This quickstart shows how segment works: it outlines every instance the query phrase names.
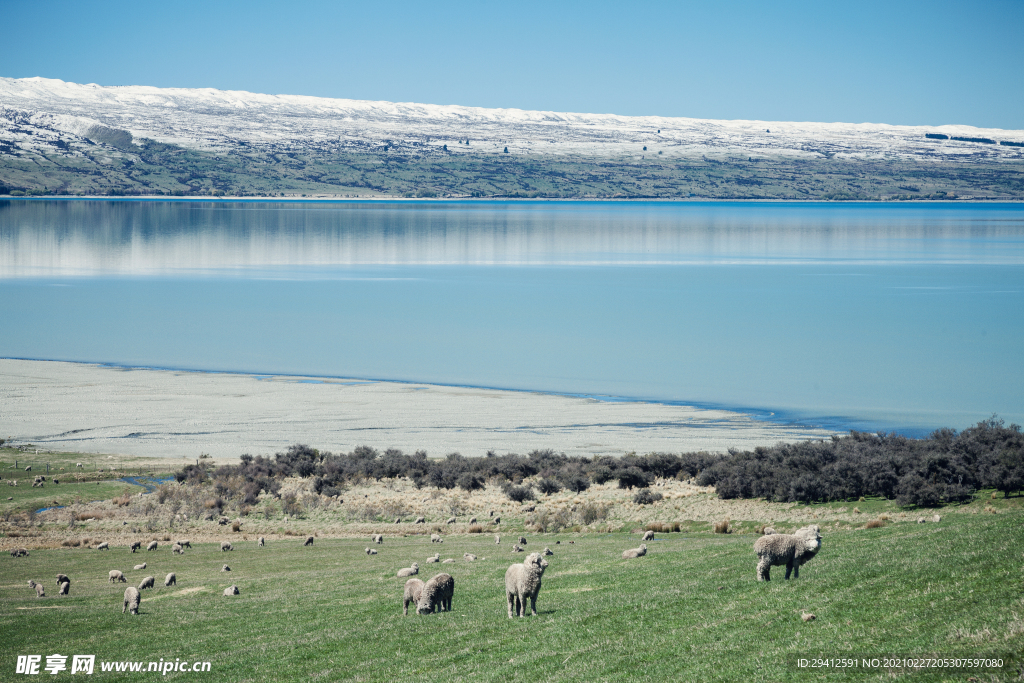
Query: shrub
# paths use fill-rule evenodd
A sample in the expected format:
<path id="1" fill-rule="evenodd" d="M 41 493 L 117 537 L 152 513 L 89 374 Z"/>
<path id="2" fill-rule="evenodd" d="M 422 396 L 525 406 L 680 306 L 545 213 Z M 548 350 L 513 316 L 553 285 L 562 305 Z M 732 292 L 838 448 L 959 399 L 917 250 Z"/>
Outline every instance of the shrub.
<path id="1" fill-rule="evenodd" d="M 649 505 L 662 499 L 663 498 L 662 494 L 653 492 L 648 488 L 641 488 L 633 497 L 633 502 L 640 505 Z"/>
<path id="2" fill-rule="evenodd" d="M 516 502 L 520 503 L 526 500 L 536 500 L 536 498 L 531 487 L 527 486 L 521 486 L 509 485 L 504 488 L 504 492 L 508 498 Z"/>
<path id="3" fill-rule="evenodd" d="M 467 472 L 459 477 L 458 482 L 459 487 L 467 491 L 472 491 L 479 490 L 484 488 L 484 483 L 481 478 L 471 473 Z"/>
<path id="4" fill-rule="evenodd" d="M 866 529 L 880 528 L 886 526 L 886 521 L 881 519 L 877 519 L 868 522 L 865 526 Z"/>
<path id="5" fill-rule="evenodd" d="M 616 476 L 618 480 L 618 487 L 622 489 L 643 488 L 647 487 L 650 482 L 647 474 L 637 467 L 630 467 L 618 472 Z"/>
<path id="6" fill-rule="evenodd" d="M 239 532 L 241 527 L 241 522 L 236 520 L 231 524 L 231 528 L 233 532 Z"/>
<path id="7" fill-rule="evenodd" d="M 472 533 L 477 534 L 483 532 L 483 526 L 479 524 L 473 524 L 468 528 L 468 533 Z"/>
<path id="8" fill-rule="evenodd" d="M 729 518 L 713 523 L 713 532 L 720 534 L 726 534 L 731 533 L 730 524 Z"/>
<path id="9" fill-rule="evenodd" d="M 600 466 L 592 471 L 591 478 L 593 482 L 599 485 L 604 484 L 616 477 L 610 468 L 606 466 Z"/>
<path id="10" fill-rule="evenodd" d="M 577 512 L 580 522 L 584 525 L 588 525 L 596 521 L 606 519 L 608 510 L 607 506 L 588 502 L 577 507 Z"/>
<path id="11" fill-rule="evenodd" d="M 538 489 L 545 495 L 550 495 L 558 492 L 562 490 L 562 485 L 555 480 L 548 478 L 542 478 L 538 484 Z"/>
<path id="12" fill-rule="evenodd" d="M 285 495 L 282 499 L 282 510 L 286 516 L 299 516 L 302 512 L 302 508 L 297 499 L 296 495 L 292 493 Z"/>
<path id="13" fill-rule="evenodd" d="M 575 493 L 580 493 L 590 488 L 590 481 L 586 477 L 577 475 L 567 477 L 564 481 L 565 488 Z"/>

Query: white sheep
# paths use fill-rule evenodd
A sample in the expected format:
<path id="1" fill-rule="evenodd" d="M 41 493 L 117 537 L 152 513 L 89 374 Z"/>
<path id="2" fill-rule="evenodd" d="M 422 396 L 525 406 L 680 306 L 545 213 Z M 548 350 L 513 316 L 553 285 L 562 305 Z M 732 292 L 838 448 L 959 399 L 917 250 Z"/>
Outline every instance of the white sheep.
<path id="1" fill-rule="evenodd" d="M 166 588 L 172 585 L 176 585 L 176 574 L 172 572 L 167 574 L 165 578 L 164 585 Z"/>
<path id="2" fill-rule="evenodd" d="M 45 593 L 43 585 L 34 581 L 35 580 L 29 580 L 27 583 L 34 589 L 37 595 L 37 598 L 41 598 L 45 597 Z"/>
<path id="3" fill-rule="evenodd" d="M 436 553 L 435 555 L 426 559 L 427 564 L 428 563 L 437 563 L 440 561 L 440 557 L 439 553 Z"/>
<path id="4" fill-rule="evenodd" d="M 448 574 L 442 573 L 435 576 L 425 583 L 421 591 L 419 600 L 417 602 L 417 614 L 430 614 L 435 611 L 451 611 L 454 588 L 454 579 Z"/>
<path id="5" fill-rule="evenodd" d="M 153 588 L 155 583 L 155 577 L 151 576 L 146 576 L 140 584 L 138 588 L 140 591 L 149 588 Z"/>
<path id="6" fill-rule="evenodd" d="M 473 524 L 477 523 L 477 519 L 476 517 L 472 517 L 469 521 L 469 524 Z"/>
<path id="7" fill-rule="evenodd" d="M 227 565 L 226 564 L 222 566 L 221 572 L 230 572 L 231 570 L 231 568 Z"/>
<path id="8" fill-rule="evenodd" d="M 440 536 L 436 534 L 431 534 L 431 543 L 443 543 L 443 538 Z"/>
<path id="9" fill-rule="evenodd" d="M 403 611 L 404 615 L 408 616 L 408 607 L 410 603 L 417 604 L 420 599 L 424 585 L 424 581 L 414 578 L 408 580 L 405 585 L 403 600 Z"/>
<path id="10" fill-rule="evenodd" d="M 228 596 L 239 595 L 239 589 L 235 584 L 223 590 L 223 595 Z"/>
<path id="11" fill-rule="evenodd" d="M 59 591 L 58 596 L 64 596 L 69 594 L 70 583 L 69 581 L 65 581 L 59 584 Z"/>
<path id="12" fill-rule="evenodd" d="M 637 558 L 646 555 L 647 551 L 647 546 L 642 543 L 640 547 L 623 551 L 622 556 L 623 559 Z"/>
<path id="13" fill-rule="evenodd" d="M 148 544 L 146 549 L 148 550 L 146 551 L 152 551 L 157 549 L 158 547 L 158 541 L 154 540 Z"/>
<path id="14" fill-rule="evenodd" d="M 654 532 L 648 529 L 643 535 L 641 540 L 644 542 L 654 540 Z"/>
<path id="15" fill-rule="evenodd" d="M 770 566 L 786 565 L 785 579 L 789 579 L 791 572 L 796 579 L 799 575 L 799 567 L 814 557 L 821 547 L 820 529 L 816 524 L 796 530 L 793 534 L 775 534 L 762 536 L 755 541 L 754 550 L 759 559 L 756 572 L 758 581 L 770 581 Z"/>
<path id="16" fill-rule="evenodd" d="M 147 565 L 147 563 L 143 563 L 134 566 L 133 569 L 137 571 L 146 569 Z"/>
<path id="17" fill-rule="evenodd" d="M 109 546 L 108 542 L 103 542 L 96 546 L 96 550 L 109 550 Z"/>
<path id="18" fill-rule="evenodd" d="M 61 574 L 56 575 L 56 585 L 60 586 L 59 585 L 66 582 L 70 583 L 70 579 L 68 576 L 61 573 Z"/>
<path id="19" fill-rule="evenodd" d="M 417 517 L 414 523 L 417 524 L 424 524 L 425 522 L 425 518 L 421 516 L 422 517 Z"/>
<path id="20" fill-rule="evenodd" d="M 495 544 L 500 544 L 500 535 L 495 534 Z"/>
<path id="21" fill-rule="evenodd" d="M 131 553 L 135 554 L 136 550 L 141 550 L 141 542 L 137 541 L 133 543 L 130 545 Z"/>
<path id="22" fill-rule="evenodd" d="M 312 546 L 314 543 L 314 537 L 312 536 L 308 536 L 304 543 L 304 546 Z"/>
<path id="23" fill-rule="evenodd" d="M 371 538 L 372 542 L 376 543 L 377 544 L 382 544 L 383 542 L 383 535 L 381 534 L 374 534 Z"/>
<path id="24" fill-rule="evenodd" d="M 112 570 L 108 572 L 108 579 L 110 583 L 123 582 L 127 582 L 127 580 L 124 576 L 122 572 L 118 570 Z"/>
<path id="25" fill-rule="evenodd" d="M 364 552 L 368 555 L 376 555 L 378 554 L 376 549 L 371 549 L 373 548 L 366 547 Z"/>
<path id="26" fill-rule="evenodd" d="M 265 545 L 265 538 L 261 536 L 258 540 L 258 547 L 264 547 Z"/>
<path id="27" fill-rule="evenodd" d="M 543 556 L 553 556 L 554 553 L 547 547 L 546 546 L 542 552 Z"/>
<path id="28" fill-rule="evenodd" d="M 440 563 L 453 563 L 456 561 L 452 558 L 447 558 Z"/>
<path id="29" fill-rule="evenodd" d="M 130 586 L 125 589 L 122 614 L 129 610 L 132 615 L 137 615 L 141 600 L 141 595 L 139 590 L 134 587 Z"/>
<path id="30" fill-rule="evenodd" d="M 518 544 L 521 545 L 527 545 L 527 541 L 524 536 L 523 538 L 521 535 L 518 539 Z"/>
<path id="31" fill-rule="evenodd" d="M 456 523 L 456 517 L 450 517 L 446 522 L 446 524 L 451 525 Z"/>
<path id="32" fill-rule="evenodd" d="M 418 574 L 419 569 L 418 564 L 414 562 L 409 568 L 403 568 L 399 570 L 396 575 L 399 577 L 403 577 L 412 576 Z"/>
<path id="33" fill-rule="evenodd" d="M 474 561 L 478 559 L 476 555 L 466 552 L 468 553 L 464 553 L 464 558 L 469 561 Z"/>
<path id="34" fill-rule="evenodd" d="M 172 547 L 172 554 L 183 554 L 183 547 L 179 544 L 175 543 Z"/>
<path id="35" fill-rule="evenodd" d="M 505 573 L 505 588 L 509 619 L 515 615 L 526 617 L 526 601 L 530 599 L 533 616 L 537 615 L 536 602 L 541 586 L 542 575 L 549 563 L 538 553 L 532 553 L 527 556 L 522 564 L 512 564 Z"/>
<path id="36" fill-rule="evenodd" d="M 191 545 L 189 540 L 179 540 L 175 543 L 183 547 L 183 548 L 187 548 L 191 549 Z"/>
<path id="37" fill-rule="evenodd" d="M 220 548 L 222 552 L 229 551 L 233 551 L 233 547 L 231 543 L 225 541 L 220 544 Z"/>

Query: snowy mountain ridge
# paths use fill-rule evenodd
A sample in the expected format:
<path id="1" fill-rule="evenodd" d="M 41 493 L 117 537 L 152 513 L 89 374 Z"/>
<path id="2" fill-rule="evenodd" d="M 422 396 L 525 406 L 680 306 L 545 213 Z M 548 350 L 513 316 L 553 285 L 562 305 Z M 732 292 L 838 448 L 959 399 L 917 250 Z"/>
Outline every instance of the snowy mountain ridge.
<path id="1" fill-rule="evenodd" d="M 624 157 L 659 154 L 684 157 L 750 155 L 798 158 L 929 158 L 942 161 L 1024 160 L 1024 148 L 1003 143 L 1024 143 L 1024 131 L 985 129 L 965 125 L 913 126 L 874 124 L 743 121 L 726 121 L 671 117 L 551 112 L 441 105 L 368 101 L 202 89 L 85 85 L 44 78 L 0 78 L 0 109 L 15 110 L 31 123 L 85 137 L 95 130 L 111 129 L 128 131 L 134 139 L 145 138 L 195 149 L 224 150 L 241 147 L 274 149 L 331 146 L 369 148 L 410 145 L 438 152 L 446 146 L 449 153 L 503 153 L 506 147 L 513 154 Z M 974 139 L 975 141 L 925 138 L 927 133 Z"/>

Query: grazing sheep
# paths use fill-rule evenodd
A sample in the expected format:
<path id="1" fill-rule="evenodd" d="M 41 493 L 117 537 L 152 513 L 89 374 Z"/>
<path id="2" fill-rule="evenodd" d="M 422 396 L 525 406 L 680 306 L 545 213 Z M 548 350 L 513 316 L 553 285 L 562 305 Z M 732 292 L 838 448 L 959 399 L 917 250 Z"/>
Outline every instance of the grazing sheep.
<path id="1" fill-rule="evenodd" d="M 129 587 L 125 589 L 122 614 L 123 614 L 127 611 L 134 615 L 138 614 L 139 607 L 141 600 L 140 591 L 134 587 Z"/>
<path id="2" fill-rule="evenodd" d="M 136 550 L 141 550 L 141 542 L 136 541 L 130 545 L 131 553 L 135 554 Z"/>
<path id="3" fill-rule="evenodd" d="M 229 572 L 232 570 L 231 569 L 227 564 L 223 565 L 221 571 L 224 572 Z"/>
<path id="4" fill-rule="evenodd" d="M 464 553 L 464 558 L 469 561 L 474 561 L 478 559 L 476 555 L 469 553 Z"/>
<path id="5" fill-rule="evenodd" d="M 396 524 L 402 523 L 401 522 L 401 518 L 397 516 L 394 522 Z"/>
<path id="6" fill-rule="evenodd" d="M 431 538 L 430 539 L 431 543 L 443 543 L 443 538 L 440 536 L 436 534 L 431 534 Z"/>
<path id="7" fill-rule="evenodd" d="M 397 572 L 396 576 L 401 577 L 405 577 L 410 576 L 417 575 L 419 570 L 418 564 L 414 562 L 409 568 L 402 568 Z"/>
<path id="8" fill-rule="evenodd" d="M 933 515 L 932 520 L 934 523 L 938 523 L 942 520 L 941 519 L 940 515 L 937 514 Z"/>
<path id="9" fill-rule="evenodd" d="M 29 580 L 27 584 L 34 589 L 37 595 L 37 598 L 41 598 L 45 597 L 45 593 L 43 585 L 34 581 L 35 580 Z"/>
<path id="10" fill-rule="evenodd" d="M 812 613 L 802 612 L 801 617 L 804 622 L 812 621 L 816 619 L 816 615 Z"/>
<path id="11" fill-rule="evenodd" d="M 32 471 L 32 467 L 29 465 L 28 467 L 27 465 L 24 471 L 29 472 L 27 471 Z"/>
<path id="12" fill-rule="evenodd" d="M 495 544 L 500 544 L 500 535 L 495 534 Z"/>
<path id="13" fill-rule="evenodd" d="M 264 537 L 259 537 L 258 542 L 258 547 L 264 547 L 265 545 L 265 541 Z"/>
<path id="14" fill-rule="evenodd" d="M 70 583 L 70 580 L 68 576 L 63 574 L 57 574 L 56 577 L 56 584 L 58 586 L 62 583 L 66 582 Z"/>
<path id="15" fill-rule="evenodd" d="M 918 518 L 917 521 L 918 524 L 926 523 L 926 520 L 923 518 Z"/>
<path id="16" fill-rule="evenodd" d="M 427 564 L 428 563 L 437 563 L 440 561 L 440 557 L 439 553 L 436 553 L 435 555 L 426 559 Z"/>
<path id="17" fill-rule="evenodd" d="M 404 615 L 408 616 L 408 607 L 410 602 L 416 604 L 419 602 L 425 583 L 421 580 L 413 578 L 408 580 L 405 585 L 403 600 L 403 611 Z"/>
<path id="18" fill-rule="evenodd" d="M 451 525 L 456 523 L 456 517 L 450 517 L 446 522 L 446 524 Z"/>
<path id="19" fill-rule="evenodd" d="M 175 543 L 183 548 L 187 548 L 191 549 L 191 545 L 189 540 L 179 540 Z"/>
<path id="20" fill-rule="evenodd" d="M 183 547 L 176 543 L 172 546 L 172 554 L 183 554 Z"/>
<path id="21" fill-rule="evenodd" d="M 495 517 L 493 521 L 494 526 L 495 525 L 499 525 L 501 521 L 501 518 L 499 517 Z"/>
<path id="22" fill-rule="evenodd" d="M 109 550 L 109 546 L 108 542 L 102 542 L 94 549 L 99 550 Z"/>
<path id="23" fill-rule="evenodd" d="M 622 556 L 623 559 L 627 559 L 636 558 L 646 555 L 647 551 L 647 547 L 645 544 L 641 544 L 638 548 L 630 549 L 623 551 Z"/>
<path id="24" fill-rule="evenodd" d="M 546 546 L 542 552 L 543 556 L 553 556 L 554 553 L 547 547 Z"/>
<path id="25" fill-rule="evenodd" d="M 453 563 L 456 561 L 452 558 L 447 558 L 440 563 Z"/>
<path id="26" fill-rule="evenodd" d="M 220 548 L 222 552 L 229 551 L 233 551 L 233 548 L 231 543 L 225 541 L 220 544 Z"/>
<path id="27" fill-rule="evenodd" d="M 644 542 L 654 540 L 654 532 L 648 529 L 643 535 L 641 540 Z"/>
<path id="28" fill-rule="evenodd" d="M 449 574 L 441 573 L 432 578 L 424 584 L 417 602 L 417 614 L 430 614 L 435 611 L 451 611 L 454 588 L 454 580 Z"/>
<path id="29" fill-rule="evenodd" d="M 532 615 L 537 616 L 536 601 L 541 585 L 542 575 L 549 563 L 538 553 L 532 553 L 525 558 L 522 564 L 512 564 L 505 573 L 505 589 L 508 606 L 508 615 L 510 619 L 515 615 L 526 617 L 526 603 L 529 598 L 531 603 Z"/>
<path id="30" fill-rule="evenodd" d="M 494 512 L 493 510 L 489 510 L 489 516 L 492 517 L 493 517 L 495 513 Z"/>
<path id="31" fill-rule="evenodd" d="M 513 545 L 511 552 L 516 553 L 520 552 L 524 552 L 524 550 L 518 545 Z"/>
<path id="32" fill-rule="evenodd" d="M 110 583 L 123 582 L 127 582 L 127 580 L 124 576 L 122 572 L 118 570 L 112 570 L 108 572 L 109 581 Z"/>
<path id="33" fill-rule="evenodd" d="M 525 537 L 520 536 L 518 540 L 519 545 L 527 545 L 527 542 L 525 538 Z"/>
<path id="34" fill-rule="evenodd" d="M 469 521 L 469 524 L 473 524 L 477 523 L 477 519 L 476 517 L 472 517 Z"/>
<path id="35" fill-rule="evenodd" d="M 312 536 L 308 536 L 304 543 L 304 546 L 312 546 L 314 542 L 314 537 Z"/>
<path id="36" fill-rule="evenodd" d="M 792 572 L 795 579 L 799 577 L 799 566 L 810 560 L 821 548 L 820 529 L 816 524 L 796 530 L 793 534 L 774 534 L 758 538 L 754 545 L 754 551 L 758 555 L 757 576 L 758 581 L 770 581 L 770 566 L 786 565 L 786 580 Z"/>
<path id="37" fill-rule="evenodd" d="M 424 524 L 425 522 L 425 518 L 421 516 L 422 517 L 417 517 L 414 523 L 417 524 Z"/>
<path id="38" fill-rule="evenodd" d="M 166 588 L 172 585 L 176 585 L 176 574 L 172 572 L 167 574 L 165 578 L 164 585 Z"/>
<path id="39" fill-rule="evenodd" d="M 372 542 L 373 542 L 377 544 L 382 544 L 383 542 L 383 535 L 381 534 L 374 534 L 371 538 Z"/>
<path id="40" fill-rule="evenodd" d="M 83 468 L 83 464 L 79 462 L 80 463 L 76 463 L 76 468 Z"/>
<path id="41" fill-rule="evenodd" d="M 376 555 L 378 554 L 376 549 L 373 549 L 369 547 L 365 548 L 365 553 L 368 555 Z"/>
<path id="42" fill-rule="evenodd" d="M 227 596 L 239 595 L 239 589 L 235 584 L 223 590 L 223 595 Z"/>
<path id="43" fill-rule="evenodd" d="M 157 549 L 158 547 L 158 541 L 155 540 L 150 542 L 147 546 L 147 551 L 152 551 Z"/>
<path id="44" fill-rule="evenodd" d="M 147 567 L 147 563 L 141 563 L 143 564 L 136 565 L 132 568 L 137 571 L 139 570 L 143 570 Z"/>
<path id="45" fill-rule="evenodd" d="M 69 594 L 70 582 L 66 581 L 59 584 L 59 589 L 58 596 L 64 596 Z"/>
<path id="46" fill-rule="evenodd" d="M 140 591 L 149 588 L 153 588 L 155 584 L 155 577 L 151 576 L 148 576 L 143 579 L 138 588 Z"/>

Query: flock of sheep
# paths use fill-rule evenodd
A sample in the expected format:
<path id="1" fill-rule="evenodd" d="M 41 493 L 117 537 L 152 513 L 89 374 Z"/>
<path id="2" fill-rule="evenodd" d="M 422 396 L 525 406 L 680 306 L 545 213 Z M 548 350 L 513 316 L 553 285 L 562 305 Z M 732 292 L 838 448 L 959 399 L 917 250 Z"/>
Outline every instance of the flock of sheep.
<path id="1" fill-rule="evenodd" d="M 753 545 L 758 558 L 756 573 L 758 581 L 770 581 L 770 567 L 786 565 L 786 579 L 799 577 L 799 568 L 815 556 L 821 549 L 820 528 L 815 524 L 797 530 L 792 534 L 779 534 L 770 528 L 765 528 L 764 533 Z M 505 592 L 509 618 L 516 616 L 525 617 L 528 600 L 533 615 L 537 616 L 536 603 L 547 561 L 543 558 L 554 554 L 548 547 L 541 552 L 529 553 L 523 562 L 509 566 L 505 574 Z M 407 616 L 410 603 L 414 604 L 417 615 L 451 610 L 455 581 L 450 574 L 441 572 L 425 582 L 417 578 L 409 578 L 404 586 L 403 613 Z M 146 576 L 138 587 L 130 586 L 124 592 L 122 613 L 138 614 L 142 590 L 154 588 L 156 577 Z M 634 559 L 647 555 L 647 545 L 643 542 L 639 547 L 622 551 L 622 559 Z M 57 574 L 58 596 L 69 595 L 70 579 L 64 574 Z M 409 567 L 398 570 L 397 577 L 413 577 L 419 574 L 419 565 L 415 562 Z M 108 574 L 109 583 L 128 583 L 121 570 L 111 570 Z M 181 554 L 192 545 L 186 539 L 173 543 L 172 553 Z M 40 598 L 45 597 L 44 585 L 29 579 L 28 583 Z M 522 552 L 527 542 L 526 537 L 519 537 L 511 552 Z M 164 587 L 177 585 L 176 573 L 170 572 L 164 579 Z M 452 558 L 441 561 L 439 553 L 426 559 L 427 563 L 454 563 Z M 239 595 L 239 588 L 233 585 L 223 591 L 224 596 Z M 10 552 L 13 557 L 27 556 L 28 550 L 20 548 Z M 384 535 L 374 534 L 370 540 L 377 545 L 383 544 Z M 225 552 L 234 550 L 230 542 L 221 542 L 220 549 Z M 654 533 L 648 530 L 640 540 L 647 542 L 654 539 Z M 431 543 L 443 543 L 443 538 L 437 534 L 431 534 Z M 137 542 L 129 546 L 132 554 L 141 549 L 141 543 Z M 145 548 L 151 552 L 159 547 L 158 541 L 153 541 Z M 465 553 L 463 557 L 468 561 L 477 561 L 477 555 Z M 107 542 L 96 545 L 96 550 L 110 550 Z M 146 570 L 146 562 L 134 566 L 135 571 Z M 378 550 L 366 547 L 365 554 L 376 555 Z M 313 536 L 309 536 L 302 545 L 313 545 Z M 259 537 L 257 547 L 265 547 L 265 538 Z M 221 572 L 231 572 L 229 565 L 223 565 Z M 496 543 L 500 543 L 500 537 L 495 536 Z"/>

